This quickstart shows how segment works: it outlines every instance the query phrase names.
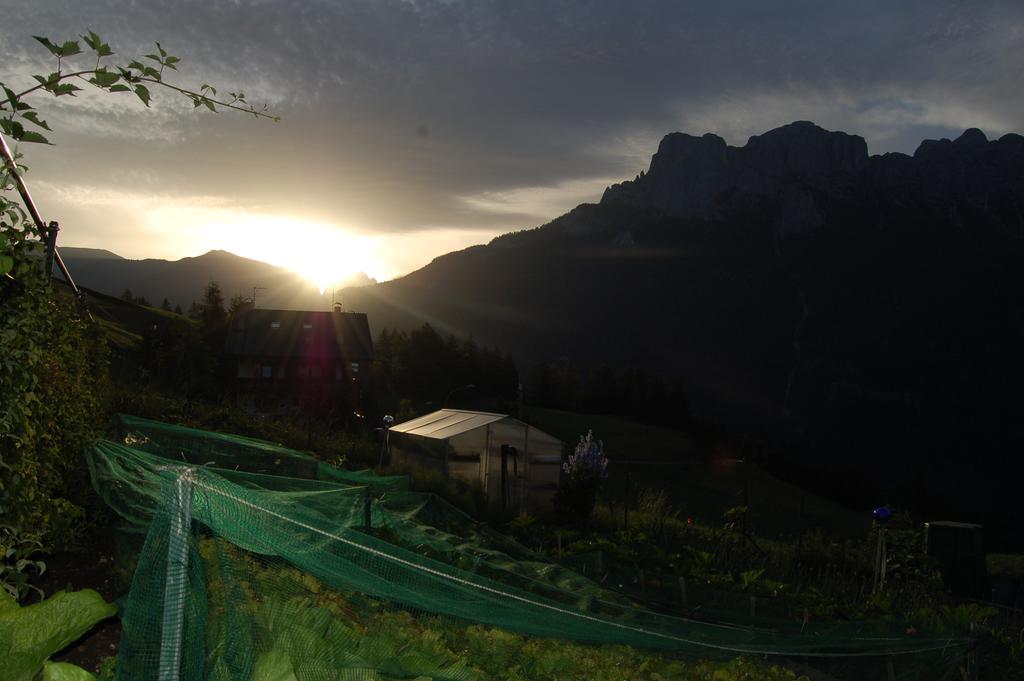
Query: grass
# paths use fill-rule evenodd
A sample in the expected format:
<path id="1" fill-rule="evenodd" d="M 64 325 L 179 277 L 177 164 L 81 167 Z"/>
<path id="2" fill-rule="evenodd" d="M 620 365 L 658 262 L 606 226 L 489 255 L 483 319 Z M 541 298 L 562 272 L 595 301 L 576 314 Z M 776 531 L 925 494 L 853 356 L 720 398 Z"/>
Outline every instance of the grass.
<path id="1" fill-rule="evenodd" d="M 621 499 L 626 496 L 628 482 L 630 497 L 641 487 L 665 491 L 683 513 L 704 524 L 715 525 L 730 508 L 745 505 L 751 506 L 751 523 L 758 534 L 767 537 L 794 538 L 815 530 L 847 538 L 862 538 L 871 527 L 870 509 L 858 511 L 779 479 L 751 461 L 740 462 L 727 448 L 704 443 L 677 429 L 653 426 L 613 416 L 583 414 L 530 406 L 526 410 L 526 420 L 571 445 L 590 428 L 603 443 L 611 463 L 608 495 L 621 512 Z"/>
<path id="2" fill-rule="evenodd" d="M 989 554 L 986 556 L 989 575 L 1004 577 L 1012 577 L 1024 579 L 1024 555 L 1016 554 Z"/>

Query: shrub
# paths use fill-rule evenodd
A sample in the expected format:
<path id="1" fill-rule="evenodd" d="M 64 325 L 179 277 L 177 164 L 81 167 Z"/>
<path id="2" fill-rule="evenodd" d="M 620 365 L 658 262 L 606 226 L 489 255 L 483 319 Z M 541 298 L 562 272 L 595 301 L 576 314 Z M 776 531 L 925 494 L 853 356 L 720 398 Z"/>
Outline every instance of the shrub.
<path id="1" fill-rule="evenodd" d="M 13 264 L 9 276 L 0 277 L 0 420 L 0 514 L 7 523 L 46 545 L 71 543 L 83 515 L 80 504 L 87 487 L 74 480 L 85 474 L 81 453 L 93 442 L 104 417 L 103 404 L 106 392 L 107 350 L 96 325 L 83 318 L 67 298 L 57 295 L 43 269 L 42 248 L 33 224 L 12 219 L 16 211 L 7 210 L 0 222 L 0 252 L 6 251 Z"/>

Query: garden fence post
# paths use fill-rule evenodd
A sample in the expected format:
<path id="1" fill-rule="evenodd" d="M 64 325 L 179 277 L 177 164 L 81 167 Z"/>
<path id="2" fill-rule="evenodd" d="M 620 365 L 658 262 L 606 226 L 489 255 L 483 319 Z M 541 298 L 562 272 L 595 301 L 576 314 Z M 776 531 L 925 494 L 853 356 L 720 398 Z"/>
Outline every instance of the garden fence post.
<path id="1" fill-rule="evenodd" d="M 163 605 L 158 681 L 179 681 L 185 600 L 188 588 L 189 543 L 191 526 L 191 501 L 193 484 L 195 480 L 195 470 L 191 468 L 177 468 L 178 476 L 174 483 L 174 499 L 168 535 L 168 546 L 166 576 Z"/>
<path id="2" fill-rule="evenodd" d="M 688 603 L 688 599 L 686 583 L 685 576 L 679 576 L 679 582 L 681 601 L 682 607 L 684 612 L 689 610 Z"/>
<path id="3" fill-rule="evenodd" d="M 369 485 L 363 488 L 363 504 L 364 528 L 366 532 L 370 532 L 372 525 L 372 520 L 371 495 Z"/>

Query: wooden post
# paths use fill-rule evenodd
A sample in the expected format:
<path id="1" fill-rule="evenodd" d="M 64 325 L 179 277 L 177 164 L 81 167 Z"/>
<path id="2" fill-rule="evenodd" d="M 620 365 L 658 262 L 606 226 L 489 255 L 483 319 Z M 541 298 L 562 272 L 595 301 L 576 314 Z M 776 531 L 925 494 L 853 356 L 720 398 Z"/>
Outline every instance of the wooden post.
<path id="1" fill-rule="evenodd" d="M 645 599 L 647 595 L 646 590 L 645 573 L 643 569 L 639 569 L 639 581 L 642 595 Z"/>
<path id="2" fill-rule="evenodd" d="M 750 596 L 750 618 L 756 617 L 756 610 L 757 596 Z"/>
<path id="3" fill-rule="evenodd" d="M 686 581 L 684 576 L 680 576 L 678 582 L 679 580 L 680 593 L 682 609 L 685 612 L 689 610 L 687 589 L 686 585 Z"/>
<path id="4" fill-rule="evenodd" d="M 887 661 L 887 681 L 896 681 L 896 675 L 894 665 L 894 658 L 890 657 Z"/>
<path id="5" fill-rule="evenodd" d="M 973 636 L 975 629 L 975 623 L 971 621 L 970 628 L 972 636 L 967 659 L 967 665 L 968 679 L 971 681 L 978 681 L 978 665 L 976 648 Z"/>
<path id="6" fill-rule="evenodd" d="M 746 549 L 748 528 L 747 521 L 750 507 L 749 504 L 749 480 L 746 474 L 746 470 L 744 467 L 743 472 L 744 477 L 743 484 L 743 498 L 744 512 L 741 518 L 741 525 L 742 547 Z"/>

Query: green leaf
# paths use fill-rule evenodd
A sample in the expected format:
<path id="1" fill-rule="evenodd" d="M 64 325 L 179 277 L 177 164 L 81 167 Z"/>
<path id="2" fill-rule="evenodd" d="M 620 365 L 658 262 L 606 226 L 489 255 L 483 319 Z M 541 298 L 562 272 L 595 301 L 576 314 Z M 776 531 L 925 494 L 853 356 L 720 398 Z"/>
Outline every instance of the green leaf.
<path id="1" fill-rule="evenodd" d="M 100 87 L 106 88 L 111 86 L 119 80 L 121 76 L 110 72 L 105 69 L 98 69 L 93 78 L 89 79 L 90 82 Z"/>
<path id="2" fill-rule="evenodd" d="M 139 84 L 135 86 L 134 91 L 141 101 L 148 107 L 150 100 L 150 94 L 148 89 L 143 85 Z"/>
<path id="3" fill-rule="evenodd" d="M 8 255 L 0 255 L 0 275 L 6 274 L 12 270 L 14 265 L 14 261 L 12 257 Z"/>
<path id="4" fill-rule="evenodd" d="M 18 103 L 18 99 L 16 95 L 9 87 L 3 86 L 3 90 L 12 109 L 16 109 Z"/>
<path id="5" fill-rule="evenodd" d="M 32 109 L 31 105 L 21 101 L 14 92 L 5 86 L 2 86 L 8 101 L 13 111 L 23 111 Z"/>
<path id="6" fill-rule="evenodd" d="M 4 678 L 8 681 L 31 681 L 37 677 L 46 659 L 75 641 L 100 621 L 116 613 L 116 606 L 106 603 L 99 594 L 90 589 L 77 592 L 60 592 L 42 602 L 14 610 L 6 609 L 0 615 L 0 650 L 5 651 Z"/>
<path id="7" fill-rule="evenodd" d="M 60 83 L 49 89 L 55 96 L 70 95 L 74 96 L 74 92 L 81 90 L 81 88 L 71 83 Z"/>
<path id="8" fill-rule="evenodd" d="M 216 112 L 216 107 L 212 100 L 207 98 L 203 98 L 203 104 L 211 111 Z"/>
<path id="9" fill-rule="evenodd" d="M 295 681 L 296 676 L 290 659 L 286 651 L 275 648 L 262 653 L 256 658 L 252 674 L 252 681 Z"/>
<path id="10" fill-rule="evenodd" d="M 20 137 L 24 132 L 24 128 L 19 122 L 6 118 L 4 119 L 0 119 L 0 129 L 5 133 L 10 135 L 16 139 L 20 139 Z"/>
<path id="11" fill-rule="evenodd" d="M 99 57 L 109 56 L 113 54 L 113 52 L 108 43 L 103 43 L 100 37 L 90 29 L 89 36 L 82 36 L 83 39 L 89 47 L 95 51 Z"/>
<path id="12" fill-rule="evenodd" d="M 48 661 L 44 663 L 42 681 L 96 681 L 96 676 L 82 668 L 70 663 L 56 662 Z"/>
<path id="13" fill-rule="evenodd" d="M 37 112 L 33 111 L 28 111 L 23 113 L 22 112 L 22 117 L 40 127 L 46 130 L 50 130 L 50 128 L 45 120 L 39 119 Z"/>
<path id="14" fill-rule="evenodd" d="M 98 50 L 101 43 L 100 37 L 94 32 L 90 30 L 88 36 L 82 36 L 82 38 L 89 47 L 94 50 Z"/>
<path id="15" fill-rule="evenodd" d="M 41 84 L 47 87 L 57 84 L 61 78 L 60 72 L 54 72 L 45 77 L 38 75 L 33 75 L 33 78 Z"/>
<path id="16" fill-rule="evenodd" d="M 76 41 L 66 41 L 59 49 L 58 56 L 65 57 L 73 56 L 81 53 L 81 49 L 79 43 Z"/>
<path id="17" fill-rule="evenodd" d="M 60 52 L 60 48 L 55 45 L 47 38 L 39 36 L 33 36 L 33 38 L 39 42 L 50 51 L 53 55 L 58 56 L 62 56 Z"/>
<path id="18" fill-rule="evenodd" d="M 35 131 L 23 131 L 21 135 L 18 139 L 23 142 L 30 143 L 50 144 L 47 138 Z"/>
<path id="19" fill-rule="evenodd" d="M 117 84 L 110 87 L 109 90 L 111 92 L 122 92 L 131 91 L 131 88 L 129 86 L 122 84 Z"/>

